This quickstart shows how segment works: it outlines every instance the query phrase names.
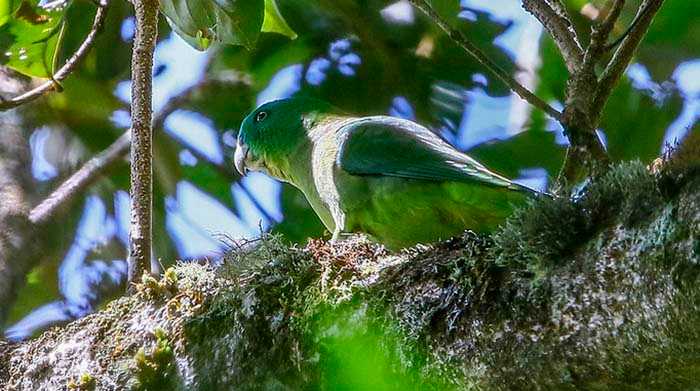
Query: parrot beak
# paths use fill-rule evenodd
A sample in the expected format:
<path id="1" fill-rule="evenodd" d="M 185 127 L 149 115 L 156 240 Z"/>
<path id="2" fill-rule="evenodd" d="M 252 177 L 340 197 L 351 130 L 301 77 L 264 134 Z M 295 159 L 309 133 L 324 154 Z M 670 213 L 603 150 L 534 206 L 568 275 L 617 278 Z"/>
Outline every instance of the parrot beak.
<path id="1" fill-rule="evenodd" d="M 236 169 L 241 175 L 245 176 L 248 170 L 246 166 L 246 161 L 248 158 L 249 147 L 243 143 L 238 138 L 234 155 L 234 162 Z"/>

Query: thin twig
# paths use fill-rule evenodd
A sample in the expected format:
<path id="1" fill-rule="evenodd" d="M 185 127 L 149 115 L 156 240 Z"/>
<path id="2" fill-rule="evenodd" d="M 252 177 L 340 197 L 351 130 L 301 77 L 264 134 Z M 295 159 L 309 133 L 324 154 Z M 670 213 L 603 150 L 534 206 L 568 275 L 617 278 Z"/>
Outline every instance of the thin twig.
<path id="1" fill-rule="evenodd" d="M 561 120 L 561 113 L 535 95 L 525 87 L 519 83 L 507 72 L 502 69 L 477 47 L 468 40 L 460 31 L 453 28 L 424 0 L 409 0 L 410 3 L 423 12 L 429 17 L 456 43 L 478 62 L 504 83 L 513 91 L 526 101 L 548 114 L 556 120 Z"/>
<path id="2" fill-rule="evenodd" d="M 255 207 L 267 220 L 271 222 L 278 223 L 279 221 L 267 212 L 267 210 L 260 203 L 258 199 L 247 186 L 243 182 L 239 182 L 240 187 L 241 189 L 251 201 Z"/>
<path id="3" fill-rule="evenodd" d="M 605 45 L 604 51 L 606 51 L 606 52 L 611 50 L 620 44 L 629 33 L 635 28 L 638 23 L 640 19 L 641 14 L 637 14 L 637 15 L 632 22 L 624 32 L 617 38 L 614 41 L 609 43 Z"/>
<path id="4" fill-rule="evenodd" d="M 570 74 L 574 74 L 582 63 L 583 59 L 583 50 L 570 20 L 566 14 L 562 5 L 555 1 L 556 7 L 543 0 L 522 0 L 522 7 L 538 19 L 542 25 L 546 28 L 559 50 L 564 60 Z"/>
<path id="5" fill-rule="evenodd" d="M 6 100 L 0 99 L 0 111 L 7 110 L 32 101 L 45 94 L 56 89 L 57 82 L 62 81 L 72 73 L 91 49 L 99 33 L 102 31 L 108 8 L 109 0 L 103 0 L 96 3 L 98 6 L 90 32 L 76 51 L 55 74 L 53 74 L 51 79 L 33 89 L 12 98 Z"/>
<path id="6" fill-rule="evenodd" d="M 152 191 L 153 187 L 152 124 L 152 94 L 154 54 L 157 40 L 158 10 L 158 0 L 134 0 L 136 26 L 132 54 L 132 67 L 131 110 L 132 117 L 131 140 L 131 187 L 130 191 L 131 201 L 131 225 L 129 237 L 128 282 L 133 283 L 139 280 L 144 273 L 149 272 L 152 254 Z M 128 284 L 129 290 L 133 290 L 133 284 Z"/>
<path id="7" fill-rule="evenodd" d="M 662 5 L 665 0 L 646 0 L 642 5 L 635 17 L 638 21 L 625 37 L 605 69 L 599 78 L 598 89 L 592 107 L 591 113 L 595 118 L 599 117 L 610 95 L 622 76 L 625 70 L 631 61 L 637 48 L 646 34 L 652 22 L 654 17 Z"/>
<path id="8" fill-rule="evenodd" d="M 606 43 L 613 28 L 620 15 L 625 3 L 625 0 L 611 0 L 612 4 L 609 8 L 607 15 L 602 22 L 593 28 L 589 45 L 584 56 L 583 65 L 585 69 L 592 71 L 599 60 L 606 51 Z"/>

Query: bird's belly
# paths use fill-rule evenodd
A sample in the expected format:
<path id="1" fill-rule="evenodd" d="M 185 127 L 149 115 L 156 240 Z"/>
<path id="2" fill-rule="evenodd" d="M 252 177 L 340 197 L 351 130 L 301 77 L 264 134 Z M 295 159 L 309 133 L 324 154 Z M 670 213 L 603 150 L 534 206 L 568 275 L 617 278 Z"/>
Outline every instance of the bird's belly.
<path id="1" fill-rule="evenodd" d="M 386 177 L 362 177 L 361 181 L 356 177 L 344 179 L 356 185 L 340 187 L 346 190 L 345 194 L 341 194 L 342 206 L 346 219 L 345 230 L 351 232 L 362 232 L 370 234 L 378 241 L 393 249 L 398 249 L 420 243 L 429 243 L 458 235 L 467 229 L 483 232 L 492 230 L 512 212 L 512 201 L 523 200 L 523 196 L 512 191 L 477 184 L 450 182 L 433 182 Z"/>

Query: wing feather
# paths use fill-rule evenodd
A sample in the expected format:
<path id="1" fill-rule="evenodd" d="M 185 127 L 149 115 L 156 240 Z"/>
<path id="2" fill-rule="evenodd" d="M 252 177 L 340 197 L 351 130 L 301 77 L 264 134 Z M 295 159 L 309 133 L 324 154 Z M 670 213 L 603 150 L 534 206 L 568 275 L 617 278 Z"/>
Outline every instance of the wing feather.
<path id="1" fill-rule="evenodd" d="M 516 189 L 522 188 L 506 178 L 490 171 L 478 162 L 455 149 L 429 130 L 411 121 L 385 116 L 364 117 L 347 123 L 336 133 L 339 138 L 339 152 L 337 158 L 337 164 L 348 173 L 356 175 L 379 175 L 433 181 L 483 182 L 491 185 Z"/>

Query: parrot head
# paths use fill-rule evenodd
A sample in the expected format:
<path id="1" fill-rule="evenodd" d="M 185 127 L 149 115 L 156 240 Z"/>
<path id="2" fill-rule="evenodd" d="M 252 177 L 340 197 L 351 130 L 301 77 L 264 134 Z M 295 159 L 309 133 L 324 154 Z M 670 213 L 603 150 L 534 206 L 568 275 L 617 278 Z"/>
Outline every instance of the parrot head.
<path id="1" fill-rule="evenodd" d="M 319 100 L 307 98 L 290 98 L 265 103 L 253 111 L 243 120 L 238 135 L 234 158 L 235 167 L 243 176 L 249 171 L 262 171 L 281 179 L 285 179 L 284 167 L 297 150 L 303 145 L 309 143 L 308 134 L 310 120 L 333 110 L 328 103 Z"/>

